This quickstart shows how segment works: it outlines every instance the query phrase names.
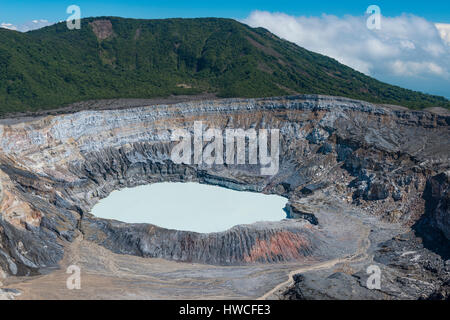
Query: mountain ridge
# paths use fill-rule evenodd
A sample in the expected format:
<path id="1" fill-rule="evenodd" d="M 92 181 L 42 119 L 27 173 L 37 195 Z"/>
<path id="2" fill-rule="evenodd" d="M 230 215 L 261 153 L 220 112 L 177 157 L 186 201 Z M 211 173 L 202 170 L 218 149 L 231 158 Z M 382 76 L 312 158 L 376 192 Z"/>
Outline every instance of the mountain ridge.
<path id="1" fill-rule="evenodd" d="M 10 30 L 0 29 L 0 115 L 16 112 L 46 110 L 81 101 L 99 99 L 167 97 L 174 95 L 195 95 L 207 93 L 226 98 L 236 97 L 249 98 L 304 94 L 315 94 L 339 96 L 382 104 L 394 104 L 416 109 L 431 107 L 450 108 L 450 101 L 445 98 L 421 93 L 382 83 L 342 64 L 333 59 L 307 50 L 274 35 L 262 28 L 253 28 L 231 19 L 213 18 L 145 20 L 113 17 L 82 18 L 80 30 L 68 30 L 64 22 L 22 34 Z"/>

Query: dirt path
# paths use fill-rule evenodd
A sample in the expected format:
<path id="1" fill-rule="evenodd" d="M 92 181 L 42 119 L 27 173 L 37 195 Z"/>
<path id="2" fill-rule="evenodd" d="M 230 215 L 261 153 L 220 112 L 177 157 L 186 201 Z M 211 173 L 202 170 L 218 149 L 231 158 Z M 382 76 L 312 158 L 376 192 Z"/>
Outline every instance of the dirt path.
<path id="1" fill-rule="evenodd" d="M 368 237 L 370 232 L 370 229 L 364 226 L 365 231 L 361 237 L 358 244 L 358 250 L 353 254 L 342 258 L 338 258 L 319 263 L 311 266 L 306 266 L 292 271 L 288 274 L 288 278 L 285 282 L 281 283 L 256 300 L 261 300 L 274 299 L 278 298 L 281 293 L 294 284 L 294 275 L 311 271 L 326 269 L 330 269 L 338 264 L 344 263 L 357 262 L 362 261 L 368 258 L 367 250 L 369 249 L 370 245 L 370 241 Z"/>
<path id="2" fill-rule="evenodd" d="M 65 248 L 65 256 L 60 262 L 60 268 L 47 274 L 33 277 L 8 277 L 5 286 L 0 289 L 0 299 L 33 300 L 57 300 L 61 299 L 76 300 L 103 299 L 107 300 L 114 299 L 187 299 L 191 300 L 202 299 L 212 300 L 219 299 L 251 299 L 265 292 L 269 282 L 272 287 L 284 280 L 286 274 L 295 267 L 283 266 L 270 264 L 264 265 L 240 266 L 217 266 L 189 263 L 181 263 L 168 260 L 116 254 L 101 246 L 83 239 L 82 234 Z M 68 290 L 67 285 L 67 279 L 71 275 L 66 273 L 67 267 L 76 264 L 81 270 L 81 290 Z"/>

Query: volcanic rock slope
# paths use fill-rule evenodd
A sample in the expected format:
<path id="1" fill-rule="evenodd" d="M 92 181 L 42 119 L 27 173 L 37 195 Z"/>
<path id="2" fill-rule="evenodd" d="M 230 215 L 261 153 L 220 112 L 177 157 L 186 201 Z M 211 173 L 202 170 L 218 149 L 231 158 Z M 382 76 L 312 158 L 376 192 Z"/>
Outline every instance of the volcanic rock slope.
<path id="1" fill-rule="evenodd" d="M 97 111 L 82 111 L 77 113 L 20 120 L 1 120 L 0 128 L 0 272 L 3 277 L 36 275 L 57 266 L 67 248 L 81 233 L 85 240 L 101 245 L 115 253 L 215 265 L 241 265 L 338 261 L 333 266 L 343 257 L 352 257 L 344 269 L 311 268 L 294 277 L 290 288 L 273 293 L 272 297 L 294 299 L 337 298 L 372 298 L 376 299 L 405 298 L 448 298 L 449 272 L 449 230 L 448 187 L 450 148 L 450 116 L 378 105 L 337 97 L 306 95 L 280 98 L 213 100 Z M 193 181 L 235 189 L 283 195 L 289 199 L 286 210 L 290 219 L 278 222 L 238 226 L 224 232 L 208 234 L 163 229 L 153 225 L 124 223 L 99 219 L 90 214 L 91 207 L 114 190 L 162 181 Z M 280 169 L 275 176 L 262 176 L 256 165 L 203 166 L 174 164 L 169 155 L 175 143 L 170 141 L 171 132 L 179 127 L 193 131 L 194 121 L 201 121 L 206 128 L 280 129 Z M 363 261 L 379 264 L 389 285 L 380 290 L 367 290 Z M 334 219 L 344 206 L 350 212 L 360 212 L 337 224 Z M 361 235 L 368 239 L 358 243 Z"/>

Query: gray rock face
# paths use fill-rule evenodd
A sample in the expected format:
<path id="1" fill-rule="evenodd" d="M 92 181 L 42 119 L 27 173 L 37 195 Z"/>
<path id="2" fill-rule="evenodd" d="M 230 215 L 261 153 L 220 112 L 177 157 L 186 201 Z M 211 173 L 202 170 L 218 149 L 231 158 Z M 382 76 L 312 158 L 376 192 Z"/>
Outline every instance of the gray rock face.
<path id="1" fill-rule="evenodd" d="M 360 285 L 358 276 L 342 272 L 336 272 L 330 275 L 322 276 L 303 275 L 299 274 L 294 276 L 295 284 L 283 294 L 283 299 L 288 300 L 362 300 L 360 299 L 377 300 L 382 299 L 384 296 L 377 291 L 368 290 L 365 286 Z"/>
<path id="2" fill-rule="evenodd" d="M 430 178 L 427 182 L 424 192 L 423 197 L 425 200 L 425 212 L 414 225 L 413 228 L 417 235 L 421 237 L 425 246 L 440 254 L 445 259 L 450 259 L 450 247 L 449 243 L 450 237 L 450 220 L 449 197 L 449 181 L 448 172 L 444 172 Z"/>
<path id="3" fill-rule="evenodd" d="M 195 102 L 98 111 L 84 111 L 67 115 L 49 116 L 24 122 L 16 120 L 0 125 L 0 268 L 11 274 L 20 275 L 37 273 L 43 268 L 56 266 L 64 251 L 64 246 L 82 232 L 86 238 L 118 253 L 215 264 L 237 264 L 266 263 L 333 258 L 343 253 L 335 234 L 324 232 L 322 220 L 314 218 L 314 213 L 297 208 L 299 200 L 319 192 L 331 194 L 342 203 L 357 208 L 376 218 L 409 227 L 418 223 L 426 211 L 427 225 L 437 228 L 448 238 L 448 185 L 435 177 L 449 170 L 450 130 L 450 117 L 426 112 L 398 110 L 343 98 L 306 95 L 293 97 L 266 99 L 237 99 Z M 162 229 L 151 225 L 130 225 L 98 219 L 89 214 L 92 207 L 114 190 L 162 181 L 191 181 L 217 185 L 233 189 L 278 194 L 289 198 L 291 220 L 265 225 L 240 226 L 222 233 L 206 235 Z M 170 153 L 174 145 L 170 140 L 171 133 L 178 128 L 193 130 L 194 121 L 202 121 L 206 127 L 222 130 L 229 128 L 280 129 L 280 168 L 275 176 L 262 176 L 258 165 L 179 165 L 170 161 Z M 430 200 L 423 194 L 430 183 L 434 188 Z M 424 246 L 433 249 L 436 241 L 424 241 Z M 333 282 L 348 281 L 346 276 L 337 276 Z"/>
<path id="4" fill-rule="evenodd" d="M 446 239 L 450 241 L 450 192 L 449 188 L 450 178 L 450 172 L 447 171 L 431 178 L 428 182 L 427 188 L 425 192 L 425 195 L 431 203 L 429 205 L 430 223 L 446 237 Z"/>
<path id="5" fill-rule="evenodd" d="M 294 277 L 294 285 L 283 293 L 282 298 L 292 300 L 308 300 L 312 299 L 329 300 L 359 300 L 364 299 L 379 300 L 384 299 L 419 300 L 441 300 L 450 299 L 450 277 L 449 260 L 445 261 L 442 257 L 424 248 L 411 231 L 379 244 L 374 253 L 374 258 L 372 262 L 359 265 L 348 266 L 339 270 L 304 273 Z M 366 272 L 368 265 L 374 265 L 380 268 L 380 289 L 368 289 L 367 282 L 370 274 Z"/>
<path id="6" fill-rule="evenodd" d="M 319 222 L 317 218 L 314 214 L 314 213 L 302 207 L 301 205 L 288 203 L 284 209 L 287 214 L 287 218 L 292 219 L 303 219 L 308 221 L 312 224 L 318 226 Z"/>
<path id="7" fill-rule="evenodd" d="M 87 240 L 97 242 L 116 253 L 129 254 L 155 258 L 162 258 L 187 262 L 200 262 L 219 265 L 233 265 L 247 263 L 262 262 L 266 263 L 290 261 L 308 257 L 313 255 L 321 239 L 310 230 L 304 227 L 306 222 L 299 221 L 291 222 L 285 221 L 281 223 L 260 223 L 247 226 L 237 226 L 225 232 L 202 234 L 183 231 L 167 230 L 151 225 L 135 225 L 87 218 L 82 221 L 81 229 Z M 276 244 L 277 248 L 273 250 L 268 250 L 268 246 Z"/>

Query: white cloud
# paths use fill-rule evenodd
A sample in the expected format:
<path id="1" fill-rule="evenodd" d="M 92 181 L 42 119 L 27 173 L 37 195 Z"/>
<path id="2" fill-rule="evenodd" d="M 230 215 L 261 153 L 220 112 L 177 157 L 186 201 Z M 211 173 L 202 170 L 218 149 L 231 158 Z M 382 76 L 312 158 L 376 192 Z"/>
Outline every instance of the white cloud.
<path id="1" fill-rule="evenodd" d="M 10 23 L 2 23 L 0 24 L 0 28 L 4 28 L 12 30 L 14 30 L 22 32 L 26 32 L 32 30 L 38 29 L 53 24 L 48 21 L 44 19 L 39 19 L 41 20 L 34 20 L 18 25 L 17 26 Z"/>
<path id="2" fill-rule="evenodd" d="M 414 76 L 418 74 L 426 75 L 427 74 L 436 75 L 440 76 L 445 75 L 445 70 L 434 62 L 421 62 L 407 61 L 395 60 L 394 62 L 390 62 L 393 71 L 396 75 L 405 76 Z"/>
<path id="3" fill-rule="evenodd" d="M 435 25 L 436 27 L 439 31 L 441 37 L 449 46 L 450 44 L 450 24 L 436 23 Z"/>
<path id="4" fill-rule="evenodd" d="M 381 30 L 369 30 L 366 26 L 366 17 L 345 16 L 339 17 L 324 14 L 319 17 L 297 17 L 281 13 L 254 11 L 243 22 L 253 27 L 263 27 L 280 37 L 295 43 L 305 48 L 334 58 L 340 62 L 364 73 L 385 81 L 395 78 L 398 85 L 402 85 L 402 80 L 415 90 L 421 90 L 423 82 L 436 81 L 442 85 L 443 81 L 450 82 L 450 24 L 434 24 L 420 17 L 405 14 L 397 17 L 381 17 Z M 450 84 L 448 90 L 436 92 L 443 95 L 450 96 Z"/>
<path id="5" fill-rule="evenodd" d="M 1 22 L 0 27 L 3 28 L 11 30 L 17 30 L 17 27 L 13 25 L 10 23 L 2 23 Z"/>

